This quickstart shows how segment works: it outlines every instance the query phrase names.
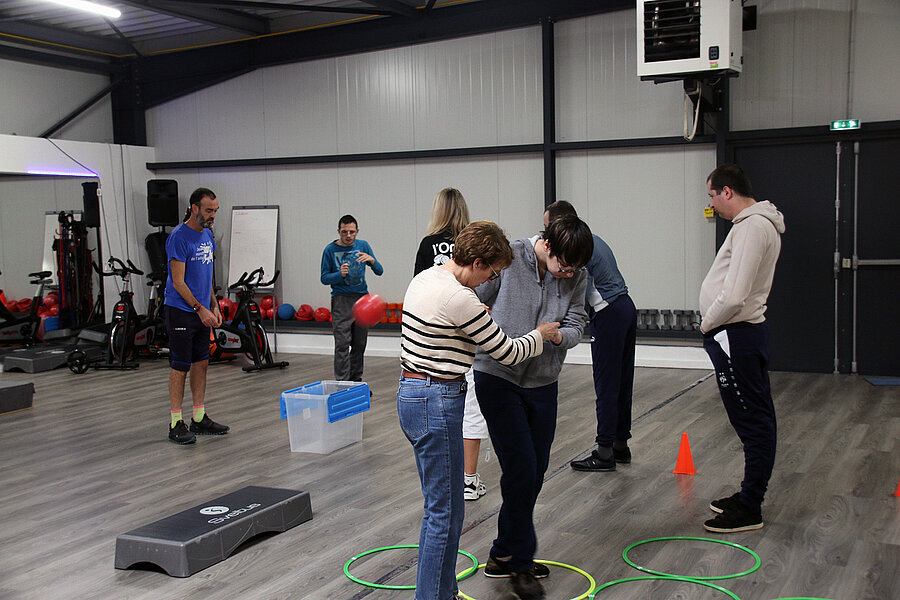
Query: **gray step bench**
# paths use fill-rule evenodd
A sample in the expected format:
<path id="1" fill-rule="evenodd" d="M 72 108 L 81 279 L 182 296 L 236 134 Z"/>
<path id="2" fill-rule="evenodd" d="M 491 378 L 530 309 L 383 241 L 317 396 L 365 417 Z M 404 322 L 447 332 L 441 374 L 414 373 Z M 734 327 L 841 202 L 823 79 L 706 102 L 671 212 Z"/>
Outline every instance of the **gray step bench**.
<path id="1" fill-rule="evenodd" d="M 263 532 L 282 532 L 311 519 L 312 515 L 309 493 L 285 489 L 249 486 L 118 536 L 116 541 L 115 568 L 126 569 L 141 563 L 151 563 L 161 568 L 170 576 L 187 577 L 225 559 L 244 542 Z"/>

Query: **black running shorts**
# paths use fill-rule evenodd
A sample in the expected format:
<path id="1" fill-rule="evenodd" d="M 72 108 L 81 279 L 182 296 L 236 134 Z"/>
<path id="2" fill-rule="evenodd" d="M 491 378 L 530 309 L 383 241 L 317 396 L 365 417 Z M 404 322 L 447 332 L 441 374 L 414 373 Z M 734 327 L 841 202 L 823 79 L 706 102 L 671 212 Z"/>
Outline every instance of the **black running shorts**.
<path id="1" fill-rule="evenodd" d="M 172 369 L 188 372 L 193 364 L 209 359 L 210 335 L 210 328 L 202 323 L 198 315 L 193 312 L 188 312 L 169 306 L 165 306 L 165 325 L 168 333 L 170 356 L 170 365 Z"/>

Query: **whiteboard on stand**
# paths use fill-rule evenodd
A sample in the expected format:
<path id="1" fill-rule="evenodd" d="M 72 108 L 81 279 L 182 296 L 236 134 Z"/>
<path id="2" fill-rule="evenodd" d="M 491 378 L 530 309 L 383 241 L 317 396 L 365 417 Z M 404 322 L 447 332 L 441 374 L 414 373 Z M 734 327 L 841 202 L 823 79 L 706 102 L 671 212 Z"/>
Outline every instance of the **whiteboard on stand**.
<path id="1" fill-rule="evenodd" d="M 229 263 L 227 275 L 227 286 L 236 283 L 244 272 L 250 273 L 260 267 L 264 270 L 263 281 L 268 281 L 273 277 L 275 272 L 278 226 L 279 205 L 261 205 L 259 206 L 236 206 L 232 208 L 231 229 L 229 248 Z"/>

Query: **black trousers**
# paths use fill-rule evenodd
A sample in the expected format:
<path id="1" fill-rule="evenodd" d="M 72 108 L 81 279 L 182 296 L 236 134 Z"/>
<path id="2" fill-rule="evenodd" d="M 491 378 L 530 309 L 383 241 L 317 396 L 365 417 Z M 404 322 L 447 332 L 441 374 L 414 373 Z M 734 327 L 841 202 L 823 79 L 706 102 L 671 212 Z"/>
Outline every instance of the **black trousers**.
<path id="1" fill-rule="evenodd" d="M 750 511 L 759 512 L 773 470 L 776 453 L 776 416 L 772 398 L 768 371 L 769 353 L 769 333 L 767 323 L 758 324 L 742 323 L 730 324 L 712 331 L 704 336 L 704 347 L 714 365 L 720 394 L 728 417 L 743 446 L 745 461 L 745 469 L 739 499 Z"/>
<path id="2" fill-rule="evenodd" d="M 475 370 L 474 377 L 477 399 L 488 427 L 492 443 L 502 470 L 500 482 L 502 502 L 498 517 L 498 534 L 489 553 L 491 557 L 500 558 L 511 557 L 508 564 L 513 572 L 526 571 L 532 567 L 537 545 L 537 539 L 533 518 L 534 509 L 549 462 L 550 451 L 556 429 L 558 382 L 536 388 L 522 388 L 502 378 Z"/>
<path id="3" fill-rule="evenodd" d="M 631 438 L 632 398 L 635 356 L 637 317 L 635 306 L 628 294 L 624 294 L 593 316 L 590 325 L 593 376 L 596 398 L 597 433 L 596 442 L 599 446 L 612 446 L 615 440 L 625 441 Z"/>

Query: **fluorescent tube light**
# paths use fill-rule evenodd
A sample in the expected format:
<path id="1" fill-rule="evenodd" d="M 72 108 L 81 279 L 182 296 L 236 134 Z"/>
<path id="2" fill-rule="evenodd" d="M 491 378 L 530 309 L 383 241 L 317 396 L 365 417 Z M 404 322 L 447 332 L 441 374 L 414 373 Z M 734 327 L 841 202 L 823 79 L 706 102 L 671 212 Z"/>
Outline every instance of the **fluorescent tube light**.
<path id="1" fill-rule="evenodd" d="M 43 0 L 48 2 L 52 2 L 56 4 L 89 12 L 110 18 L 120 18 L 121 12 L 116 9 L 85 0 Z"/>

